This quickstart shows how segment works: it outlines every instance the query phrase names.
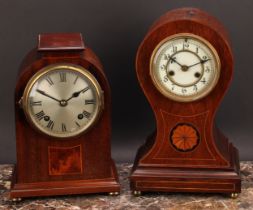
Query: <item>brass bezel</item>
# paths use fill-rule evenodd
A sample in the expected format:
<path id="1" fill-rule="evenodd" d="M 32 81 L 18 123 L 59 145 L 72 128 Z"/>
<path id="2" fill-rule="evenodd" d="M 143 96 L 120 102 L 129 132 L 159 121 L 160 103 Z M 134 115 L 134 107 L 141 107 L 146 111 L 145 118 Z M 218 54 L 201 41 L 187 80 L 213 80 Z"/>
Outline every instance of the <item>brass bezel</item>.
<path id="1" fill-rule="evenodd" d="M 220 75 L 220 68 L 221 64 L 220 63 L 220 59 L 216 50 L 212 45 L 212 44 L 205 39 L 197 35 L 190 33 L 178 33 L 165 38 L 156 46 L 152 53 L 150 61 L 150 70 L 149 72 L 153 83 L 158 90 L 166 97 L 175 101 L 182 102 L 189 102 L 198 100 L 208 95 L 214 88 L 218 82 Z M 207 89 L 204 89 L 196 94 L 197 95 L 184 96 L 180 96 L 171 92 L 165 88 L 164 87 L 156 76 L 154 59 L 156 55 L 157 52 L 163 44 L 174 39 L 178 39 L 181 38 L 188 38 L 193 39 L 203 44 L 208 48 L 209 48 L 212 54 L 215 59 L 215 68 L 216 72 L 213 79 L 212 83 L 210 83 Z"/>
<path id="2" fill-rule="evenodd" d="M 73 64 L 65 63 L 58 63 L 56 64 L 52 64 L 45 67 L 41 69 L 35 74 L 31 77 L 26 86 L 22 97 L 22 107 L 24 111 L 26 117 L 28 121 L 32 126 L 34 128 L 38 131 L 52 137 L 62 138 L 67 138 L 77 136 L 86 132 L 96 123 L 100 116 L 103 108 L 104 104 L 103 92 L 97 80 L 96 79 L 88 70 L 81 66 Z M 95 111 L 94 112 L 93 118 L 84 126 L 76 132 L 68 133 L 58 133 L 60 134 L 53 133 L 49 131 L 41 126 L 39 126 L 34 117 L 32 117 L 33 114 L 29 108 L 29 95 L 31 91 L 33 86 L 39 78 L 40 78 L 44 75 L 52 71 L 61 70 L 59 69 L 63 70 L 64 69 L 72 71 L 77 72 L 87 78 L 92 85 L 94 86 L 96 94 L 96 100 L 98 104 Z"/>

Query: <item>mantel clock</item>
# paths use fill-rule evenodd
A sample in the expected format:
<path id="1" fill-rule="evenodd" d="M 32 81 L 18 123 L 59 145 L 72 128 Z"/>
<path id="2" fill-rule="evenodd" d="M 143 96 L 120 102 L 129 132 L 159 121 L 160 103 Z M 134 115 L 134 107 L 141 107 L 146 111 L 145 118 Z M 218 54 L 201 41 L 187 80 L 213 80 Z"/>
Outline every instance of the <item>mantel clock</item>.
<path id="1" fill-rule="evenodd" d="M 119 194 L 119 184 L 114 163 L 111 157 L 110 145 L 111 129 L 111 102 L 109 85 L 100 62 L 92 50 L 84 45 L 81 34 L 43 34 L 39 35 L 38 47 L 30 52 L 23 61 L 18 77 L 15 93 L 15 103 L 17 159 L 10 196 L 15 199 L 25 197 L 91 193 L 106 192 L 113 194 Z"/>
<path id="2" fill-rule="evenodd" d="M 219 105 L 231 82 L 233 71 L 233 57 L 227 34 L 224 28 L 216 19 L 205 12 L 194 8 L 181 8 L 169 12 L 160 18 L 150 29 L 138 49 L 136 60 L 136 71 L 140 85 L 154 112 L 157 126 L 156 130 L 147 139 L 146 143 L 139 149 L 131 175 L 131 187 L 136 195 L 143 191 L 190 192 L 230 193 L 233 198 L 240 192 L 241 185 L 238 155 L 238 151 L 215 125 L 214 118 Z"/>

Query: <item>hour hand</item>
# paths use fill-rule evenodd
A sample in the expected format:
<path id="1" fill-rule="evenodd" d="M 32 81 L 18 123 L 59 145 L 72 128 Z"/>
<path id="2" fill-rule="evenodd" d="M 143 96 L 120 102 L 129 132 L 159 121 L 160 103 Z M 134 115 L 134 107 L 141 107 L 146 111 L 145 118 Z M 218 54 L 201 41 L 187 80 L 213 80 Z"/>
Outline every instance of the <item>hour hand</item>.
<path id="1" fill-rule="evenodd" d="M 44 91 L 40 90 L 41 89 L 36 89 L 37 92 L 45 96 L 54 100 L 58 102 L 59 102 L 61 101 L 57 99 L 52 96 L 51 96 Z"/>
<path id="2" fill-rule="evenodd" d="M 201 61 L 196 63 L 189 66 L 187 67 L 189 68 L 195 66 L 199 64 L 203 64 L 208 61 L 212 59 L 207 59 L 205 60 L 201 60 Z"/>
<path id="3" fill-rule="evenodd" d="M 82 90 L 74 92 L 71 97 L 66 100 L 67 101 L 68 101 L 73 98 L 77 97 L 81 94 L 79 93 L 84 93 L 85 92 L 90 88 L 88 87 L 84 88 Z"/>
<path id="4" fill-rule="evenodd" d="M 180 67 L 183 67 L 183 65 L 179 63 L 176 59 L 171 56 L 168 55 L 169 59 L 171 59 L 173 62 L 177 63 Z"/>

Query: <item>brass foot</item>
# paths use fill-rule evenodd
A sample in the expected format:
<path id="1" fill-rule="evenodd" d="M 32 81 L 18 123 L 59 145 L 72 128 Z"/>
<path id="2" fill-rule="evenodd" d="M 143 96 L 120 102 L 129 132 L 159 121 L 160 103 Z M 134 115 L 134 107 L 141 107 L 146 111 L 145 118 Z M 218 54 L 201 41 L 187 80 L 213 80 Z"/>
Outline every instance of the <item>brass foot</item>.
<path id="1" fill-rule="evenodd" d="M 10 199 L 12 202 L 18 202 L 22 201 L 22 198 L 14 198 Z"/>
<path id="2" fill-rule="evenodd" d="M 116 196 L 120 194 L 119 192 L 109 192 L 109 195 L 112 196 Z"/>
<path id="3" fill-rule="evenodd" d="M 231 193 L 230 196 L 231 198 L 236 199 L 238 197 L 238 193 Z"/>
<path id="4" fill-rule="evenodd" d="M 141 191 L 139 191 L 135 190 L 134 192 L 133 190 L 133 195 L 136 196 L 140 196 L 141 195 Z"/>

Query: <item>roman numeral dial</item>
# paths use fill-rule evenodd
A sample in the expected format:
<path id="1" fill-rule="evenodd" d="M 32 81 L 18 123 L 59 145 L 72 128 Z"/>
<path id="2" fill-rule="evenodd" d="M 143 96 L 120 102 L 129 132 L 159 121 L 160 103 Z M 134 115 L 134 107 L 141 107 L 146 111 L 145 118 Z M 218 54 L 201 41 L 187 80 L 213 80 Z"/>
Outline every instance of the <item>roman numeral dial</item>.
<path id="1" fill-rule="evenodd" d="M 24 98 L 26 105 L 25 113 L 37 129 L 51 136 L 66 138 L 80 134 L 85 131 L 96 122 L 102 107 L 101 97 L 102 91 L 100 86 L 95 77 L 84 68 L 70 65 L 53 65 L 51 68 L 39 71 L 35 77 L 34 81 L 30 81 L 30 86 L 25 87 L 30 91 L 24 91 L 28 93 Z"/>

